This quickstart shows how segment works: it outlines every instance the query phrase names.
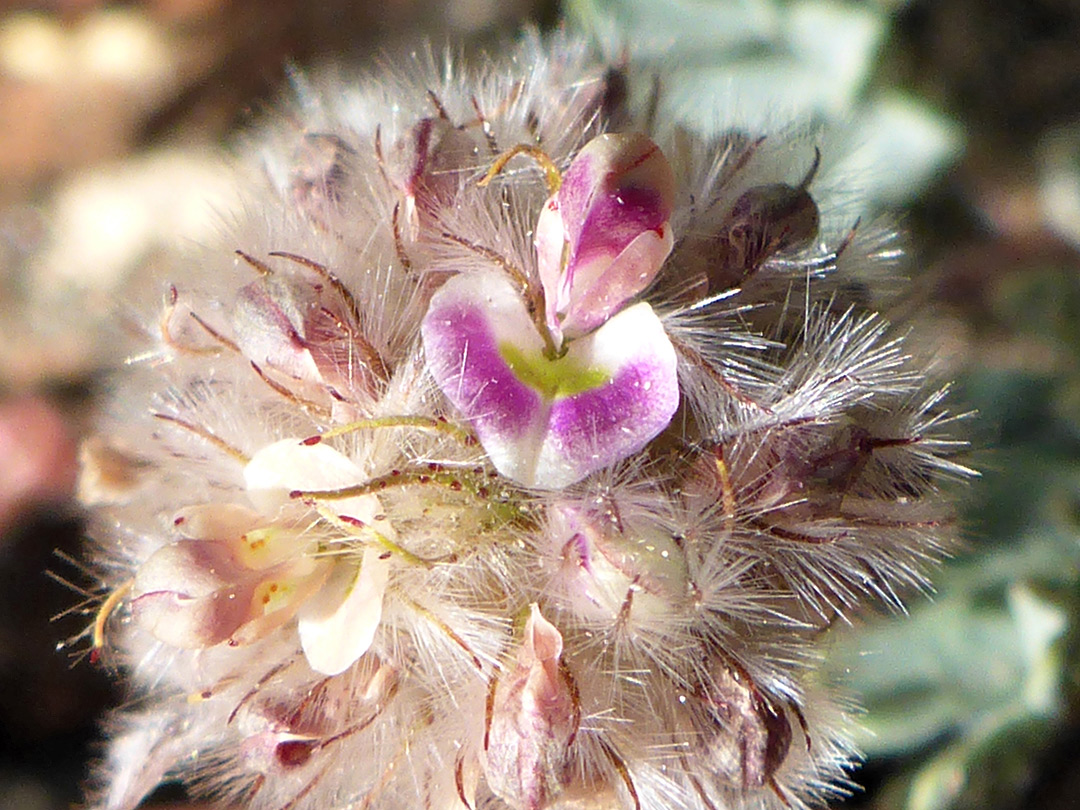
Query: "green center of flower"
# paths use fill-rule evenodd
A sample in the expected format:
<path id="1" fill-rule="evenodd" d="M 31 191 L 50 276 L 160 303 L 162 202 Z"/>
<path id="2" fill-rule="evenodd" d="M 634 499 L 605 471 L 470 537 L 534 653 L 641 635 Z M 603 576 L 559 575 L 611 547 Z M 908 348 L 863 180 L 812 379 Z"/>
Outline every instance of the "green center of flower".
<path id="1" fill-rule="evenodd" d="M 536 390 L 549 400 L 567 397 L 596 388 L 609 382 L 611 378 L 605 371 L 583 364 L 571 355 L 550 359 L 541 354 L 526 354 L 512 343 L 504 342 L 499 345 L 499 353 L 516 377 L 526 385 Z"/>

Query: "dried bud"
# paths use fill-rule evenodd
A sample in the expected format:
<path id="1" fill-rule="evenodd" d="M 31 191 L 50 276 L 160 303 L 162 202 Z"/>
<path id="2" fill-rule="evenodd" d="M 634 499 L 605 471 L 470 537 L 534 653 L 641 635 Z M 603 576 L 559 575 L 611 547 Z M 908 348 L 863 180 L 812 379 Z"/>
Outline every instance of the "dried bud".
<path id="1" fill-rule="evenodd" d="M 453 126 L 447 119 L 429 117 L 421 120 L 393 147 L 389 180 L 405 194 L 404 216 L 410 238 L 415 240 L 423 227 L 432 223 L 434 213 L 451 198 L 458 189 L 466 172 L 474 171 L 477 160 L 478 144 L 465 129 Z"/>
<path id="2" fill-rule="evenodd" d="M 356 152 L 338 136 L 322 133 L 305 133 L 293 156 L 293 169 L 290 176 L 290 189 L 294 200 L 307 215 L 317 222 L 322 222 L 328 209 L 339 202 L 341 195 L 341 188 L 346 176 L 348 162 Z"/>
<path id="3" fill-rule="evenodd" d="M 545 293 L 547 323 L 558 345 L 562 335 L 572 338 L 597 328 L 652 282 L 672 248 L 673 239 L 669 223 L 676 185 L 672 169 L 657 145 L 643 135 L 606 134 L 593 139 L 579 152 L 564 175 L 559 189 L 547 200 L 536 225 L 536 244 L 540 277 Z"/>
<path id="4" fill-rule="evenodd" d="M 818 207 L 807 190 L 805 182 L 797 187 L 780 183 L 761 185 L 747 190 L 735 202 L 719 229 L 716 257 L 708 266 L 710 292 L 717 292 L 737 285 L 775 254 L 805 247 L 817 236 L 819 225 Z"/>
<path id="5" fill-rule="evenodd" d="M 490 702 L 490 718 L 485 737 L 483 761 L 487 782 L 492 791 L 516 810 L 541 810 L 567 783 L 571 744 L 580 725 L 580 713 L 572 682 L 560 663 L 564 641 L 558 630 L 542 616 L 538 606 L 533 603 L 514 667 L 498 680 Z"/>
<path id="6" fill-rule="evenodd" d="M 744 791 L 769 786 L 776 790 L 774 775 L 787 758 L 792 739 L 792 728 L 784 709 L 776 707 L 758 688 L 746 673 L 716 658 L 709 670 L 709 681 L 701 687 L 694 719 L 698 733 L 697 742 L 712 769 L 733 786 Z"/>

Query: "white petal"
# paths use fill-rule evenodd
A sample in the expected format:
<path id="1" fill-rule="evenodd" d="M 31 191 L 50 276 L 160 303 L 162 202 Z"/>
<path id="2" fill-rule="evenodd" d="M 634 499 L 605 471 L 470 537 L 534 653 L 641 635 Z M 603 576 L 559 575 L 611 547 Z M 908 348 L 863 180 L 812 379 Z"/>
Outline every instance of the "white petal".
<path id="1" fill-rule="evenodd" d="M 360 570 L 340 562 L 321 592 L 304 604 L 300 611 L 299 633 L 303 650 L 312 669 L 323 674 L 333 676 L 343 672 L 364 654 L 371 645 L 382 615 L 383 598 L 386 591 L 391 560 L 383 549 L 370 548 L 365 550 Z"/>
<path id="2" fill-rule="evenodd" d="M 304 445 L 300 438 L 288 438 L 262 448 L 256 452 L 244 470 L 244 478 L 250 500 L 264 513 L 271 514 L 288 499 L 288 493 L 297 490 L 313 491 L 338 489 L 360 483 L 365 479 L 362 471 L 348 457 L 326 444 Z M 379 500 L 373 494 L 335 501 L 335 510 L 370 524 L 381 511 Z"/>

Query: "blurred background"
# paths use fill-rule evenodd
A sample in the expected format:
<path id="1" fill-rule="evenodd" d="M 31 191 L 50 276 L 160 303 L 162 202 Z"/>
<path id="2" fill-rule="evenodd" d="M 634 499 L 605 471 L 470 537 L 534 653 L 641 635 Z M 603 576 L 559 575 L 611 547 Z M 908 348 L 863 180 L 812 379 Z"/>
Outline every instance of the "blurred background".
<path id="1" fill-rule="evenodd" d="M 120 299 L 139 297 L 140 280 L 167 268 L 179 239 L 211 239 L 216 227 L 213 208 L 227 209 L 235 194 L 220 179 L 231 138 L 281 98 L 288 66 L 304 69 L 340 62 L 364 65 L 422 37 L 495 49 L 524 24 L 582 28 L 619 54 L 618 42 L 634 42 L 636 61 L 668 67 L 664 114 L 678 116 L 687 128 L 707 130 L 719 120 L 751 126 L 796 113 L 859 147 L 846 165 L 870 212 L 897 211 L 914 253 L 911 312 L 942 358 L 944 376 L 956 378 L 954 411 L 978 410 L 966 427 L 981 476 L 964 496 L 961 516 L 967 548 L 938 572 L 934 599 L 912 594 L 910 616 L 863 615 L 829 639 L 829 674 L 863 696 L 867 765 L 854 776 L 862 788 L 844 807 L 883 810 L 1074 808 L 1080 806 L 1080 233 L 1080 3 L 1075 0 L 402 0 L 153 0 L 0 2 L 0 810 L 57 810 L 78 802 L 104 708 L 123 699 L 107 673 L 57 646 L 87 625 L 74 587 L 86 582 L 76 563 L 82 528 L 73 500 L 78 452 L 109 369 L 123 360 L 110 351 L 107 328 Z M 151 801 L 159 806 L 183 802 L 183 793 L 166 788 Z M 712 105 L 717 93 L 737 104 Z"/>

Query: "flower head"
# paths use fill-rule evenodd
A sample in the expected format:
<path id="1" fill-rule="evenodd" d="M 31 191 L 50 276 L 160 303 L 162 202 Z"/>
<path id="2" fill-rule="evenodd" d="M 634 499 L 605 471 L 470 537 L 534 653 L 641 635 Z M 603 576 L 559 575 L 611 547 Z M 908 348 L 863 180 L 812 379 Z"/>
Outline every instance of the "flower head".
<path id="1" fill-rule="evenodd" d="M 545 810 L 572 807 L 773 810 L 814 806 L 841 792 L 853 760 L 846 709 L 816 672 L 821 631 L 866 603 L 897 606 L 951 541 L 945 481 L 968 474 L 956 461 L 941 389 L 865 297 L 845 299 L 853 278 L 875 280 L 894 260 L 887 229 L 850 225 L 815 184 L 817 147 L 783 132 L 705 140 L 663 127 L 636 135 L 627 75 L 591 61 L 585 46 L 563 39 L 549 47 L 537 41 L 480 72 L 435 69 L 412 85 L 337 87 L 268 137 L 264 178 L 227 240 L 170 280 L 156 345 L 123 372 L 112 419 L 83 456 L 91 483 L 109 467 L 111 486 L 95 485 L 97 558 L 108 589 L 90 631 L 94 654 L 119 665 L 142 688 L 143 699 L 113 716 L 96 808 L 131 810 L 162 780 L 183 778 L 197 794 L 255 810 L 334 808 Z"/>

